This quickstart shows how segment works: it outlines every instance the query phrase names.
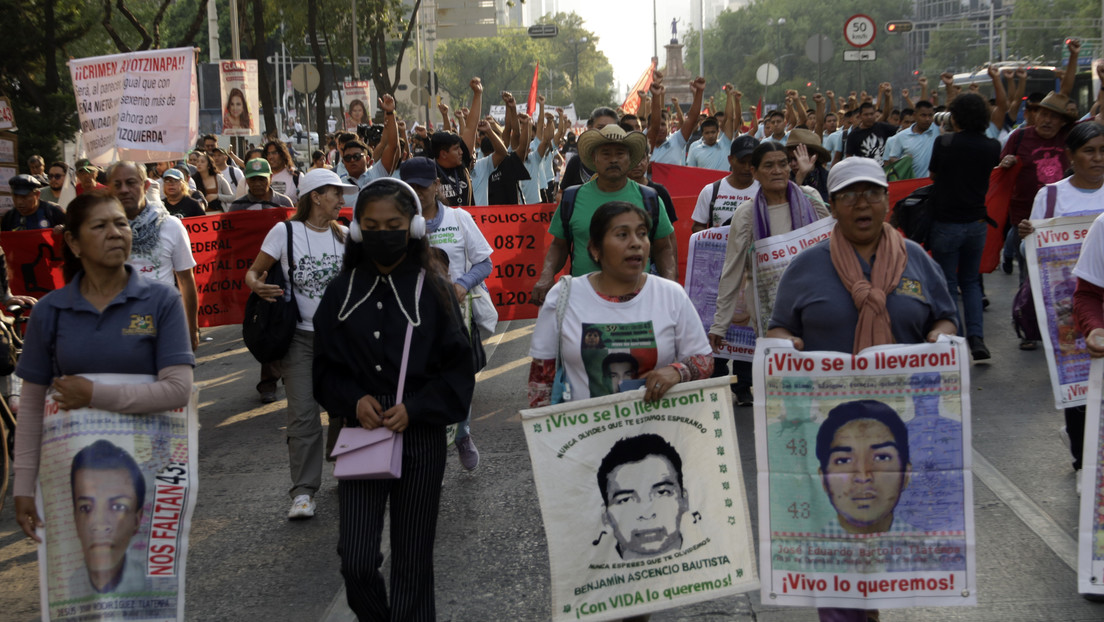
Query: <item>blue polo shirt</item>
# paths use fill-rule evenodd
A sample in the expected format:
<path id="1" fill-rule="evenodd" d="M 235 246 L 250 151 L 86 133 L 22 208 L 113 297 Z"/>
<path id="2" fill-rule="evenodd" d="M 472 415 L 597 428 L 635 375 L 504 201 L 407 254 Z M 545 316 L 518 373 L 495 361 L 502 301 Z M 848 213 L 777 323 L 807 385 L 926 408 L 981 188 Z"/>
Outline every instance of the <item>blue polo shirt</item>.
<path id="1" fill-rule="evenodd" d="M 934 143 L 939 135 L 939 128 L 933 122 L 925 132 L 916 133 L 915 124 L 891 137 L 886 143 L 884 158 L 900 158 L 907 155 L 912 157 L 912 171 L 915 178 L 928 177 L 930 160 Z"/>
<path id="2" fill-rule="evenodd" d="M 730 169 L 728 158 L 731 146 L 726 148 L 719 139 L 712 147 L 707 145 L 701 140 L 697 141 L 690 147 L 687 162 L 688 166 L 726 171 Z"/>
<path id="3" fill-rule="evenodd" d="M 779 282 L 773 311 L 768 328 L 782 327 L 804 340 L 806 351 L 825 351 L 852 352 L 858 313 L 851 295 L 840 279 L 831 259 L 829 240 L 825 240 L 800 252 L 785 270 Z M 908 261 L 897 287 L 887 297 L 886 305 L 890 316 L 892 333 L 896 343 L 925 343 L 928 332 L 937 320 L 946 319 L 958 324 L 955 304 L 949 293 L 942 270 L 919 244 L 906 239 Z M 857 257 L 864 276 L 870 279 L 871 267 L 863 258 Z"/>
<path id="4" fill-rule="evenodd" d="M 127 265 L 128 284 L 101 313 L 79 293 L 83 272 L 77 274 L 69 284 L 43 297 L 36 305 L 30 319 L 16 374 L 26 381 L 47 386 L 55 376 L 91 373 L 110 373 L 155 375 L 162 369 L 170 366 L 195 364 L 184 311 L 179 292 L 173 287 L 144 278 Z"/>
<path id="5" fill-rule="evenodd" d="M 685 165 L 686 141 L 680 130 L 668 136 L 664 142 L 654 147 L 652 152 L 651 159 L 651 163 L 661 163 L 677 165 Z"/>

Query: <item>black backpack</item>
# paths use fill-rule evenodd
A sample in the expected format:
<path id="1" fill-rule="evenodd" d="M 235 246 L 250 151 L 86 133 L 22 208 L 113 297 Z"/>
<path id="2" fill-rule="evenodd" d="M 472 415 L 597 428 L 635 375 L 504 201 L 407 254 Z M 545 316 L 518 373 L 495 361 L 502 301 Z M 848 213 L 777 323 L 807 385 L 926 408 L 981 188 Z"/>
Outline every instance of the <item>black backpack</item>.
<path id="1" fill-rule="evenodd" d="M 293 292 L 292 278 L 295 266 L 292 249 L 292 227 L 290 221 L 286 221 L 289 278 L 285 281 L 279 258 L 269 270 L 266 283 L 280 286 L 285 292 L 285 296 L 268 303 L 254 293 L 250 294 L 246 303 L 242 328 L 243 340 L 247 348 L 257 361 L 263 364 L 282 359 L 288 352 L 299 318 L 297 302 Z"/>
<path id="2" fill-rule="evenodd" d="M 906 197 L 897 202 L 894 206 L 890 221 L 891 225 L 902 230 L 907 238 L 916 242 L 928 249 L 928 241 L 933 221 L 933 214 L 932 195 L 934 186 L 930 184 L 916 189 Z"/>

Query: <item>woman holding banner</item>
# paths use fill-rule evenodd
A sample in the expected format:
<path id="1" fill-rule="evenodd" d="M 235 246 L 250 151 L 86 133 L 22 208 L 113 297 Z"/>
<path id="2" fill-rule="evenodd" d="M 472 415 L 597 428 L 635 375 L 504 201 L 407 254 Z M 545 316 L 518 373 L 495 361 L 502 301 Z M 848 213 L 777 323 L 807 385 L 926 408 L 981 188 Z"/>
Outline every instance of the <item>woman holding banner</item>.
<path id="1" fill-rule="evenodd" d="M 18 523 L 29 538 L 42 542 L 35 530 L 45 525 L 35 506 L 35 490 L 39 472 L 47 389 L 60 409 L 67 411 L 88 407 L 110 413 L 157 413 L 184 407 L 190 401 L 195 361 L 179 292 L 174 288 L 142 277 L 129 266 L 132 234 L 125 212 L 117 200 L 100 192 L 86 192 L 68 205 L 65 225 L 64 272 L 67 285 L 39 300 L 29 324 L 16 374 L 24 380 L 15 451 L 15 504 Z M 150 508 L 131 492 L 127 503 L 113 499 L 109 509 L 100 506 L 101 496 L 91 492 L 74 507 L 74 514 L 44 516 L 55 527 L 71 520 L 82 543 L 87 573 L 78 568 L 69 585 L 72 597 L 128 590 L 136 581 L 132 565 L 125 562 L 130 544 L 117 539 L 110 554 L 84 543 L 89 535 L 80 528 L 101 529 L 106 513 L 125 514 L 131 517 L 126 534 L 134 535 L 138 526 L 132 519 Z M 143 383 L 113 384 L 84 377 L 90 374 L 119 374 L 148 377 Z M 144 473 L 123 488 L 145 490 Z M 113 443 L 138 445 L 124 435 L 114 435 Z M 74 498 L 82 481 L 73 467 Z M 103 464 L 91 464 L 89 468 L 108 472 Z M 49 586 L 52 596 L 65 587 Z M 57 469 L 59 464 L 43 464 L 43 469 Z M 69 544 L 64 537 L 55 544 L 62 546 Z M 47 508 L 58 504 L 42 499 Z M 73 432 L 74 440 L 85 432 Z"/>
<path id="2" fill-rule="evenodd" d="M 1045 185 L 1036 195 L 1030 217 L 1018 223 L 1018 234 L 1025 239 L 1035 231 L 1031 221 L 1045 218 L 1089 215 L 1104 213 L 1104 125 L 1094 122 L 1087 122 L 1073 126 L 1066 139 L 1066 156 L 1070 162 L 1073 172 L 1072 176 L 1052 184 Z M 1065 425 L 1059 430 L 1070 450 L 1076 475 L 1076 490 L 1080 494 L 1083 444 L 1086 406 L 1065 408 Z M 1082 257 L 1086 257 L 1084 265 L 1079 261 L 1073 274 L 1079 279 L 1073 300 L 1061 300 L 1062 306 L 1073 309 L 1076 319 L 1078 297 L 1084 298 L 1099 285 L 1104 283 L 1089 266 L 1096 257 L 1101 242 L 1090 236 L 1082 246 Z M 1091 329 L 1082 334 L 1088 335 Z"/>
<path id="3" fill-rule="evenodd" d="M 196 171 L 192 177 L 197 189 L 204 194 L 208 212 L 222 212 L 235 200 L 234 191 L 224 176 L 219 173 L 210 157 L 203 152 L 195 151 L 196 157 L 195 161 Z"/>
<path id="4" fill-rule="evenodd" d="M 871 159 L 852 156 L 832 167 L 828 179 L 832 215 L 837 221 L 830 238 L 800 252 L 784 272 L 779 284 L 767 337 L 789 339 L 798 350 L 851 352 L 856 354 L 867 347 L 885 344 L 934 342 L 940 335 L 956 335 L 956 310 L 940 268 L 917 243 L 907 240 L 885 221 L 888 210 L 888 184 L 883 168 Z M 877 619 L 877 613 L 858 609 L 819 608 L 821 622 L 867 622 L 868 618 Z"/>
<path id="5" fill-rule="evenodd" d="M 288 513 L 289 520 L 313 518 L 316 507 L 313 497 L 321 485 L 324 442 L 322 434 L 321 413 L 314 393 L 311 369 L 314 356 L 314 316 L 327 287 L 341 269 L 347 231 L 336 219 L 343 204 L 343 192 L 356 190 L 355 186 L 343 183 L 335 172 L 326 169 L 314 169 L 300 177 L 300 200 L 290 222 L 277 224 L 268 233 L 255 260 L 245 276 L 245 284 L 262 299 L 272 301 L 285 293 L 280 287 L 266 282 L 269 269 L 276 267 L 283 272 L 285 284 L 289 282 L 298 307 L 299 319 L 288 353 L 269 370 L 283 379 L 287 401 L 287 440 L 292 486 L 289 491 L 294 503 Z"/>
<path id="6" fill-rule="evenodd" d="M 349 606 L 360 620 L 435 620 L 433 550 L 446 456 L 446 426 L 463 421 L 469 409 L 475 383 L 471 349 L 448 274 L 430 247 L 418 197 L 409 184 L 393 178 L 381 178 L 368 183 L 358 196 L 342 271 L 330 284 L 317 310 L 313 374 L 316 394 L 332 418 L 343 418 L 345 425 L 401 432 L 401 476 L 397 479 L 342 479 L 339 483 L 340 515 L 338 548 Z M 390 503 L 391 598 L 379 570 L 383 560 L 380 547 L 386 507 Z"/>
<path id="7" fill-rule="evenodd" d="M 539 313 L 530 350 L 532 358 L 528 393 L 531 408 L 550 404 L 560 354 L 572 401 L 645 387 L 644 400 L 657 401 L 677 383 L 710 377 L 713 365 L 709 344 L 691 301 L 678 283 L 646 274 L 645 267 L 650 250 L 651 219 L 645 210 L 628 203 L 617 201 L 601 205 L 591 219 L 588 252 L 601 269 L 588 275 L 561 281 L 551 289 Z M 566 298 L 560 308 L 560 295 Z"/>
<path id="8" fill-rule="evenodd" d="M 759 183 L 759 190 L 754 199 L 738 206 L 732 217 L 722 273 L 718 291 L 716 313 L 708 335 L 713 351 L 720 351 L 725 342 L 724 338 L 742 296 L 748 302 L 744 305 L 751 313 L 748 322 L 754 329 L 758 326 L 757 315 L 754 308 L 748 259 L 757 240 L 793 231 L 828 216 L 828 210 L 818 192 L 813 187 L 801 186 L 790 180 L 791 170 L 787 146 L 769 140 L 761 143 L 752 151 L 751 162 L 754 177 Z M 733 361 L 733 372 L 739 380 L 736 386 L 738 405 L 751 404 L 751 363 L 746 361 Z"/>

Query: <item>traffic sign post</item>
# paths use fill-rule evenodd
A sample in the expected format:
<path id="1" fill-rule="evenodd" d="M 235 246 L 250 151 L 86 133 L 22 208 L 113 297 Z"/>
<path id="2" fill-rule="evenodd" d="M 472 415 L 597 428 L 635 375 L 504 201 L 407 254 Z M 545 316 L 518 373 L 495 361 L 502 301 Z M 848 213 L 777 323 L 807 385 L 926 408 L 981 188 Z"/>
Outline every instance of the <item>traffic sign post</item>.
<path id="1" fill-rule="evenodd" d="M 320 86 L 320 73 L 314 65 L 303 63 L 292 68 L 291 75 L 291 82 L 295 90 L 305 94 L 305 113 L 307 144 L 307 153 L 309 157 L 311 150 L 310 127 L 310 93 L 313 93 Z"/>
<path id="2" fill-rule="evenodd" d="M 844 26 L 844 36 L 847 43 L 856 48 L 863 48 L 870 45 L 874 41 L 876 33 L 876 24 L 872 18 L 863 14 L 854 14 L 846 20 Z M 854 60 L 858 62 L 860 90 L 862 86 L 862 62 L 868 59 L 859 51 L 845 52 L 845 60 Z M 871 49 L 869 60 L 874 60 L 874 53 Z M 857 52 L 859 57 L 849 58 L 849 54 L 854 54 Z"/>

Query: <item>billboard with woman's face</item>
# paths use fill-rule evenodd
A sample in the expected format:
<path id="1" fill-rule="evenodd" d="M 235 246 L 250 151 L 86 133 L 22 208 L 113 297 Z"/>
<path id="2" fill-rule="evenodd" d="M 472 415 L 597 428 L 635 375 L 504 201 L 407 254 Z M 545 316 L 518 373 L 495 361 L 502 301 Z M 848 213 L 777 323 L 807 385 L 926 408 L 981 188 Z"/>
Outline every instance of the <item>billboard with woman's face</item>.
<path id="1" fill-rule="evenodd" d="M 257 116 L 259 109 L 259 96 L 257 84 L 257 60 L 242 60 L 240 61 L 224 61 L 220 63 L 220 79 L 223 109 L 221 134 L 233 136 L 259 135 Z"/>

